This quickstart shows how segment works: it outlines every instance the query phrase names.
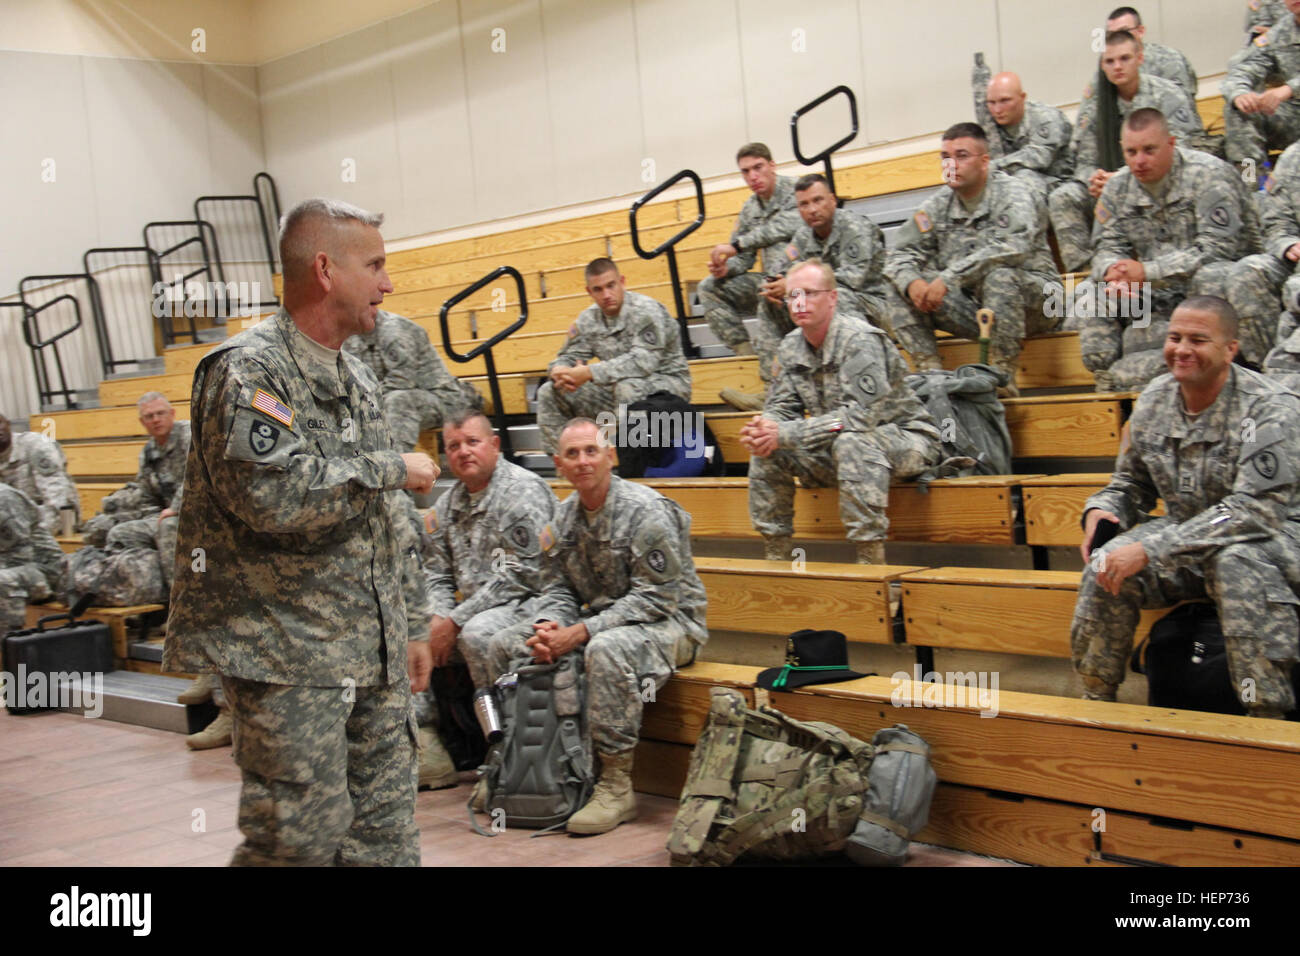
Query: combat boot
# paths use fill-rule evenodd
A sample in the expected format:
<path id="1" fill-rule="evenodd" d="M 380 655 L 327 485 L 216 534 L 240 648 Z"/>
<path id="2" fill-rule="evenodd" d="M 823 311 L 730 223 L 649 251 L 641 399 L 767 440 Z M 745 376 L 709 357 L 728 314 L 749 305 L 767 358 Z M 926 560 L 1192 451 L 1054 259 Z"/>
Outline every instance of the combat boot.
<path id="1" fill-rule="evenodd" d="M 745 341 L 729 347 L 738 356 L 753 356 L 757 354 L 749 341 Z"/>
<path id="2" fill-rule="evenodd" d="M 618 754 L 600 754 L 601 774 L 589 801 L 568 820 L 566 827 L 568 832 L 581 835 L 594 835 L 607 832 L 624 822 L 628 822 L 637 818 L 637 807 L 631 779 L 633 752 L 629 750 Z"/>
<path id="3" fill-rule="evenodd" d="M 431 727 L 419 727 L 417 733 L 420 748 L 418 790 L 430 789 L 437 790 L 456 786 L 459 780 L 457 771 L 446 749 L 436 731 Z"/>
<path id="4" fill-rule="evenodd" d="M 213 674 L 200 674 L 189 687 L 177 696 L 177 702 L 186 705 L 198 705 L 211 700 L 217 679 Z"/>
<path id="5" fill-rule="evenodd" d="M 990 356 L 990 364 L 1005 374 L 1007 384 L 996 388 L 998 398 L 1019 397 L 1019 392 L 1016 380 L 1018 360 L 1014 358 L 993 352 Z"/>
<path id="6" fill-rule="evenodd" d="M 477 779 L 472 792 L 469 806 L 472 811 L 477 813 L 486 811 L 486 802 L 488 794 L 488 788 L 486 776 L 481 776 Z"/>
<path id="7" fill-rule="evenodd" d="M 227 710 L 221 710 L 218 715 L 204 730 L 186 737 L 186 746 L 193 750 L 200 750 L 213 749 L 231 745 L 232 741 L 233 719 Z"/>
<path id="8" fill-rule="evenodd" d="M 779 536 L 768 536 L 764 535 L 764 560 L 773 561 L 787 561 L 791 558 L 792 546 L 792 537 L 783 535 Z"/>
<path id="9" fill-rule="evenodd" d="M 763 396 L 745 393 L 733 388 L 725 388 L 719 392 L 719 397 L 725 402 L 740 411 L 761 411 L 764 406 Z"/>
<path id="10" fill-rule="evenodd" d="M 1088 675 L 1081 675 L 1084 688 L 1083 699 L 1114 702 L 1117 698 L 1117 686 L 1106 682 L 1096 676 Z"/>
<path id="11" fill-rule="evenodd" d="M 857 563 L 871 565 L 881 565 L 886 563 L 885 556 L 885 542 L 881 540 L 863 542 L 856 542 L 857 558 Z"/>

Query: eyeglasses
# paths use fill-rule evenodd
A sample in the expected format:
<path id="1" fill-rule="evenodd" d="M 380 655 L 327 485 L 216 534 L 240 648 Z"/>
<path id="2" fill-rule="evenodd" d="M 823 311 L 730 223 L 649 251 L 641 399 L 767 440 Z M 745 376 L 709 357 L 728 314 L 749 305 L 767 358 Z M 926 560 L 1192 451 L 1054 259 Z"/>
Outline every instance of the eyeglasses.
<path id="1" fill-rule="evenodd" d="M 784 301 L 788 304 L 792 304 L 806 298 L 808 298 L 837 291 L 833 289 L 827 289 L 805 290 L 797 289 L 789 293 L 784 297 Z"/>

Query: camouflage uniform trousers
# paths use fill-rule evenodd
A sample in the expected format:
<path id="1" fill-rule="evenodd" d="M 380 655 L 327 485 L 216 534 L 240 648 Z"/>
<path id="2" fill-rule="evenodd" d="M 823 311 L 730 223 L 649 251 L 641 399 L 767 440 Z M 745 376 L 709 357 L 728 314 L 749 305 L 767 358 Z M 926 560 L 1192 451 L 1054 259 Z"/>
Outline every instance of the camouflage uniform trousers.
<path id="1" fill-rule="evenodd" d="M 749 511 L 754 526 L 764 537 L 793 535 L 795 477 L 809 487 L 838 487 L 840 515 L 850 541 L 859 542 L 884 541 L 888 527 L 887 509 L 891 480 L 914 477 L 941 460 L 941 444 L 935 439 L 887 422 L 870 433 L 846 432 L 836 438 L 828 451 L 779 450 L 766 458 L 751 457 L 749 468 Z"/>
<path id="2" fill-rule="evenodd" d="M 408 684 L 344 688 L 277 685 L 223 676 L 222 685 L 234 723 L 234 758 L 243 773 L 238 824 L 245 840 L 235 851 L 230 865 L 420 865 L 419 835 L 413 818 L 417 783 L 417 751 Z"/>
<path id="3" fill-rule="evenodd" d="M 1246 256 L 1231 268 L 1226 297 L 1238 313 L 1241 351 L 1245 358 L 1257 364 L 1261 363 L 1275 343 L 1279 315 L 1282 310 L 1282 292 L 1284 285 L 1300 284 L 1294 277 L 1297 265 L 1270 253 Z"/>
<path id="4" fill-rule="evenodd" d="M 1045 299 L 1052 284 L 1059 282 L 1059 277 L 1013 268 L 994 268 L 982 279 L 975 295 L 960 288 L 949 288 L 939 308 L 933 313 L 922 313 L 891 284 L 887 288 L 887 309 L 896 343 L 914 357 L 938 355 L 935 328 L 977 341 L 980 333 L 975 313 L 982 307 L 992 309 L 995 317 L 990 344 L 990 359 L 997 356 L 1009 361 L 1018 357 L 1026 334 L 1036 334 L 1053 330 L 1061 320 L 1047 316 L 1044 306 Z M 938 270 L 922 270 L 922 277 L 928 282 L 938 277 Z"/>
<path id="5" fill-rule="evenodd" d="M 463 626 L 457 637 L 455 652 L 465 664 L 476 688 L 481 688 L 490 684 L 488 658 L 493 636 L 526 618 L 531 622 L 531 613 L 535 605 L 535 598 L 487 609 L 473 616 Z M 430 726 L 436 723 L 437 709 L 432 687 L 414 695 L 414 702 L 416 722 L 421 727 Z"/>
<path id="6" fill-rule="evenodd" d="M 1296 706 L 1290 673 L 1300 651 L 1296 593 L 1289 581 L 1300 582 L 1300 540 L 1281 532 L 1271 539 L 1227 545 L 1209 554 L 1202 568 L 1180 568 L 1172 573 L 1158 573 L 1149 565 L 1125 580 L 1117 597 L 1102 589 L 1091 566 L 1084 569 L 1071 629 L 1072 660 L 1078 674 L 1115 686 L 1122 682 L 1141 609 L 1169 607 L 1180 601 L 1209 597 L 1217 603 L 1231 678 L 1241 697 L 1246 679 L 1253 681 L 1255 700 L 1242 699 L 1249 713 L 1280 716 Z M 1169 526 L 1171 519 L 1158 517 L 1116 537 L 1101 550 L 1104 554 L 1133 541 L 1142 541 Z"/>
<path id="7" fill-rule="evenodd" d="M 175 515 L 170 515 L 160 520 L 156 514 L 151 516 L 119 523 L 110 530 L 107 536 L 107 549 L 110 554 L 131 550 L 144 550 L 154 553 L 161 567 L 164 585 L 169 592 L 174 576 L 175 554 L 179 518 Z"/>
<path id="8" fill-rule="evenodd" d="M 588 381 L 572 392 L 560 390 L 549 380 L 542 384 L 537 393 L 537 424 L 541 434 L 543 450 L 548 454 L 556 454 L 560 433 L 565 423 L 574 417 L 586 417 L 596 420 L 601 411 L 616 414 L 619 405 L 640 401 L 657 392 L 670 392 L 675 394 L 680 388 L 680 381 L 672 376 L 651 376 L 624 379 L 608 386 Z"/>
<path id="9" fill-rule="evenodd" d="M 1241 113 L 1230 101 L 1224 104 L 1225 151 L 1228 161 L 1237 165 L 1246 160 L 1254 162 L 1256 171 L 1262 170 L 1268 156 L 1268 148 L 1285 148 L 1300 138 L 1300 105 L 1294 99 L 1281 102 L 1272 116 L 1259 113 L 1249 115 Z"/>
<path id="10" fill-rule="evenodd" d="M 19 629 L 26 627 L 26 607 L 30 599 L 42 600 L 50 597 L 50 591 L 46 580 L 36 568 L 31 566 L 0 569 L 0 636 L 10 630 Z"/>
<path id="11" fill-rule="evenodd" d="M 693 654 L 692 642 L 678 621 L 664 620 L 658 622 L 609 628 L 592 637 L 583 648 L 588 726 L 594 750 L 603 754 L 616 754 L 632 750 L 638 741 L 644 703 L 655 700 L 655 692 L 664 685 L 676 667 L 689 663 Z M 520 664 L 531 662 L 532 654 L 525 641 L 535 633 L 530 623 L 506 629 L 493 637 L 489 652 L 489 674 L 492 680 Z"/>
<path id="12" fill-rule="evenodd" d="M 1061 258 L 1067 272 L 1087 271 L 1093 254 L 1092 239 L 1092 228 L 1095 212 L 1095 200 L 1089 192 L 1087 184 L 1077 180 L 1067 180 L 1053 189 L 1047 199 L 1049 218 Z"/>
<path id="13" fill-rule="evenodd" d="M 701 281 L 697 289 L 709 326 L 717 337 L 730 348 L 750 342 L 758 359 L 760 375 L 765 384 L 772 380 L 772 368 L 781 339 L 794 327 L 787 310 L 770 302 L 758 293 L 765 280 L 764 274 L 751 272 L 716 280 L 711 277 Z M 751 338 L 742 320 L 749 315 L 757 315 L 758 323 Z"/>
<path id="14" fill-rule="evenodd" d="M 421 389 L 404 389 L 387 392 L 383 397 L 385 415 L 396 449 L 408 451 L 416 446 L 421 431 L 441 427 L 445 411 L 432 392 Z"/>

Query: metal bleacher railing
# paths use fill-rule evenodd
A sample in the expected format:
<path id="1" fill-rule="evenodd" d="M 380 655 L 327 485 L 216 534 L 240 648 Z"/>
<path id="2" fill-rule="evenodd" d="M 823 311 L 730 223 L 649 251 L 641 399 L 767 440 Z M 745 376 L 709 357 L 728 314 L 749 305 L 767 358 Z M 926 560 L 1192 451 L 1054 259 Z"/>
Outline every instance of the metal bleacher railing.
<path id="1" fill-rule="evenodd" d="M 502 265 L 450 297 L 441 306 L 439 317 L 443 348 L 446 356 L 459 363 L 467 363 L 482 355 L 485 363 L 495 425 L 508 461 L 513 457 L 513 449 L 493 355 L 493 348 L 524 326 L 528 316 L 527 294 L 523 277 L 517 269 L 508 265 Z M 454 307 L 505 274 L 514 279 L 519 299 L 520 314 L 513 323 L 466 353 L 461 353 L 452 346 L 448 316 Z"/>
<path id="2" fill-rule="evenodd" d="M 22 332 L 24 341 L 31 351 L 40 403 L 44 406 L 58 399 L 71 408 L 79 407 L 82 401 L 81 393 L 93 385 L 94 367 L 85 341 L 74 343 L 68 337 L 85 326 L 84 316 L 92 316 L 94 355 L 101 373 L 112 361 L 112 351 L 105 332 L 93 320 L 93 278 L 83 273 L 26 276 L 19 283 L 20 304 L 24 309 Z"/>
<path id="3" fill-rule="evenodd" d="M 834 152 L 857 137 L 859 130 L 859 122 L 856 98 L 851 89 L 844 85 L 838 85 L 793 112 L 790 122 L 793 150 L 796 159 L 805 166 L 812 166 L 820 162 L 824 164 L 824 172 L 832 193 L 836 194 L 831 157 Z M 799 123 L 800 119 L 837 95 L 844 95 L 848 99 L 851 121 L 851 131 L 832 144 L 810 157 L 804 155 L 801 148 L 799 132 Z"/>
<path id="4" fill-rule="evenodd" d="M 687 169 L 679 172 L 635 201 L 629 211 L 629 218 L 633 248 L 641 258 L 650 260 L 667 253 L 670 277 L 683 351 L 687 358 L 699 357 L 699 349 L 690 339 L 688 328 L 689 315 L 682 289 L 676 257 L 675 247 L 680 241 L 700 227 L 705 219 L 705 209 L 703 188 L 699 175 L 692 170 Z M 698 213 L 696 219 L 652 250 L 646 251 L 640 244 L 637 218 L 638 210 L 683 179 L 689 179 L 694 187 Z"/>

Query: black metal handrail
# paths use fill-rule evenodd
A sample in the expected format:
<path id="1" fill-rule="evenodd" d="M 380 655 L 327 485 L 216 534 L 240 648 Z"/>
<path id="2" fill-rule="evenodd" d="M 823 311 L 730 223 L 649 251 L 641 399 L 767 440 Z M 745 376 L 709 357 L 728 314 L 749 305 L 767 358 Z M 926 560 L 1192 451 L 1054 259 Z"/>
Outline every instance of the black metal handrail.
<path id="1" fill-rule="evenodd" d="M 262 293 L 255 305 L 259 307 L 278 307 L 281 301 L 274 293 L 273 277 L 276 270 L 276 244 L 273 237 L 274 231 L 259 191 L 258 178 L 254 177 L 254 195 L 208 195 L 197 198 L 193 205 L 195 220 L 213 223 L 214 234 L 218 225 L 224 227 L 226 238 L 223 268 L 235 269 L 243 262 L 256 262 L 255 271 L 265 266 L 266 274 L 255 279 L 260 289 L 264 277 L 269 295 Z M 245 217 L 246 221 L 240 224 L 238 210 L 251 204 L 256 212 Z M 278 207 L 278 195 L 269 174 L 258 173 L 270 182 L 272 202 Z M 256 228 L 257 239 L 252 242 L 261 249 L 251 248 L 246 229 L 251 226 Z M 224 213 L 234 209 L 234 219 Z"/>
<path id="2" fill-rule="evenodd" d="M 466 363 L 482 355 L 486 366 L 489 389 L 493 405 L 495 423 L 507 457 L 514 457 L 492 350 L 494 347 L 524 326 L 528 316 L 527 294 L 523 277 L 515 267 L 504 265 L 498 267 L 445 301 L 441 307 L 439 315 L 441 333 L 444 351 L 455 362 Z M 510 275 L 514 279 L 519 297 L 520 315 L 512 324 L 476 346 L 468 353 L 462 354 L 452 346 L 449 324 L 449 312 L 458 304 L 503 275 Z"/>
<path id="3" fill-rule="evenodd" d="M 676 244 L 701 226 L 705 218 L 705 207 L 702 183 L 697 173 L 686 168 L 644 195 L 633 203 L 629 211 L 629 217 L 633 247 L 641 258 L 651 260 L 667 251 L 671 282 L 677 314 L 683 352 L 689 358 L 699 357 L 699 348 L 691 343 L 688 330 L 688 316 L 679 276 L 675 250 Z M 676 234 L 648 253 L 640 246 L 637 219 L 639 209 L 683 179 L 690 179 L 694 185 L 698 212 L 696 219 Z"/>
<path id="4" fill-rule="evenodd" d="M 26 302 L 19 301 L 15 302 L 0 302 L 0 310 L 11 309 L 17 309 L 21 312 L 20 321 L 24 342 L 28 344 L 36 375 L 38 392 L 41 392 L 41 401 L 43 404 L 47 400 L 43 391 L 42 370 L 37 360 L 37 349 L 31 347 L 31 333 L 28 327 L 29 319 L 32 313 L 31 307 Z"/>
<path id="5" fill-rule="evenodd" d="M 31 275 L 21 279 L 19 284 L 20 304 L 24 309 L 23 338 L 32 355 L 37 387 L 42 405 L 51 403 L 56 397 L 62 399 L 70 409 L 78 407 L 77 390 L 69 387 L 67 376 L 58 342 L 82 327 L 83 321 L 80 299 L 71 293 L 64 293 L 37 305 L 27 302 L 31 284 L 45 285 L 85 279 L 93 285 L 93 279 L 85 274 Z M 75 321 L 67 328 L 43 338 L 40 333 L 39 318 L 41 313 L 64 301 L 71 301 Z M 48 348 L 52 356 L 59 383 L 58 389 L 52 387 L 43 352 Z"/>
<path id="6" fill-rule="evenodd" d="M 253 179 L 254 193 L 263 209 L 262 219 L 266 227 L 267 246 L 271 252 L 272 273 L 279 271 L 278 254 L 278 237 L 279 227 L 282 216 L 278 189 L 274 180 L 269 173 L 262 171 L 255 175 Z M 267 193 L 263 197 L 263 187 Z"/>
<path id="7" fill-rule="evenodd" d="M 824 163 L 824 172 L 832 193 L 835 193 L 834 176 L 830 156 L 838 149 L 853 140 L 859 134 L 859 122 L 856 98 L 850 87 L 840 84 L 793 112 L 790 122 L 794 153 L 799 162 L 807 167 L 820 162 Z M 805 157 L 801 149 L 799 135 L 799 119 L 830 99 L 840 93 L 848 97 L 852 127 L 851 132 L 812 157 Z"/>
<path id="8" fill-rule="evenodd" d="M 152 285 L 145 293 L 143 300 L 132 304 L 121 294 L 113 296 L 115 305 L 121 306 L 121 310 L 114 309 L 114 318 L 123 319 L 132 308 L 143 307 L 151 317 L 158 317 L 157 296 L 159 268 L 156 253 L 147 246 L 128 247 L 98 247 L 87 250 L 83 255 L 83 269 L 87 276 L 94 322 L 101 335 L 101 351 L 106 375 L 125 365 L 137 365 L 145 359 L 153 357 L 154 342 L 149 331 L 148 354 L 135 358 L 117 359 L 111 343 L 109 315 L 97 276 L 105 267 L 96 268 L 91 259 L 98 257 L 113 257 L 120 261 L 107 263 L 109 268 L 133 265 L 120 260 L 133 254 L 143 254 L 144 262 L 140 264 L 147 268 Z M 152 330 L 152 320 L 146 324 Z"/>
<path id="9" fill-rule="evenodd" d="M 206 283 L 218 282 L 225 283 L 219 247 L 215 230 L 209 222 L 200 219 L 176 221 L 155 221 L 146 224 L 143 230 L 144 244 L 155 253 L 157 269 L 154 275 L 155 285 L 161 282 L 164 287 L 178 286 L 183 300 L 186 286 L 190 280 L 200 275 L 206 275 Z M 198 245 L 202 263 L 190 271 L 178 273 L 174 281 L 169 281 L 163 277 L 164 259 L 194 245 Z M 150 232 L 168 228 L 188 228 L 194 228 L 194 234 L 165 247 L 151 239 Z M 169 318 L 163 322 L 162 331 L 165 346 L 172 345 L 177 334 Z M 198 331 L 193 316 L 188 316 L 190 329 L 179 334 L 189 336 L 192 342 L 198 343 Z"/>

